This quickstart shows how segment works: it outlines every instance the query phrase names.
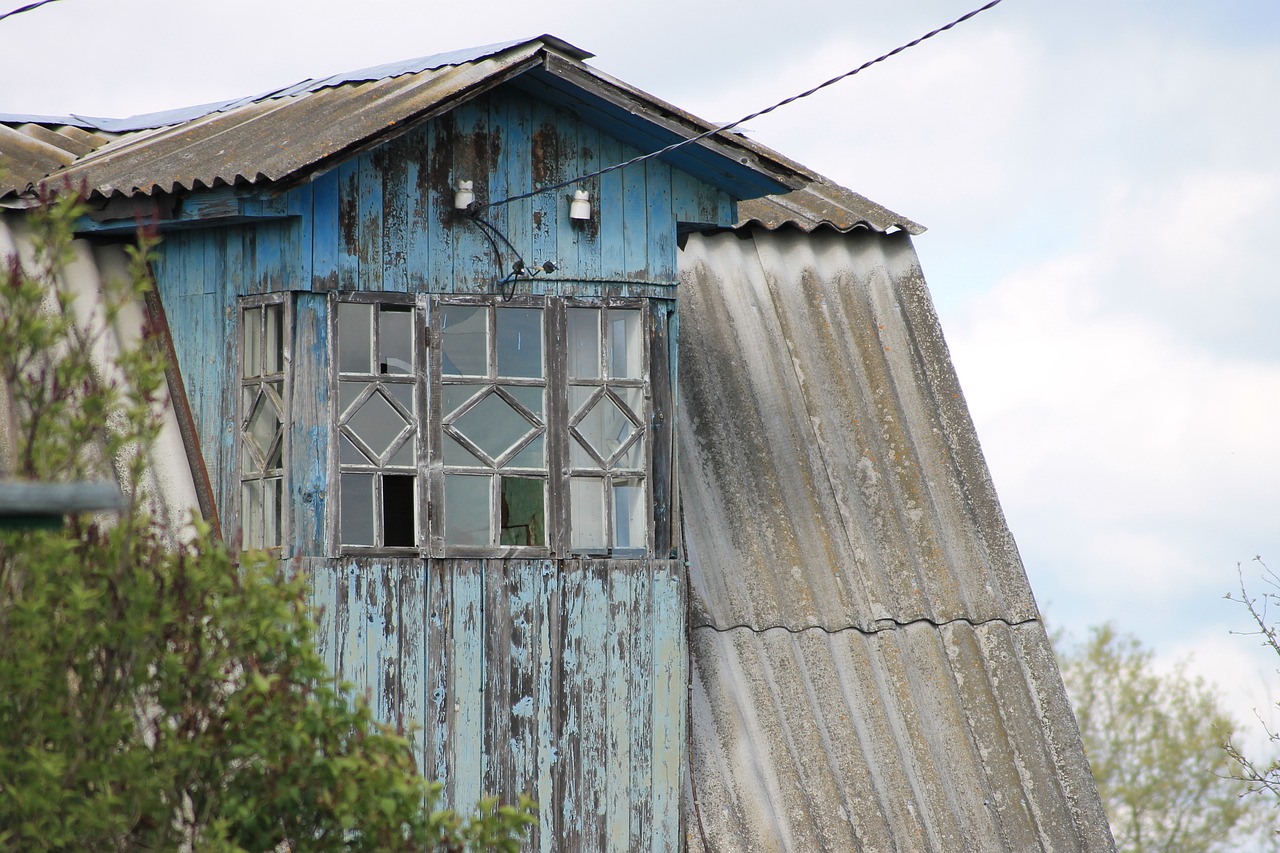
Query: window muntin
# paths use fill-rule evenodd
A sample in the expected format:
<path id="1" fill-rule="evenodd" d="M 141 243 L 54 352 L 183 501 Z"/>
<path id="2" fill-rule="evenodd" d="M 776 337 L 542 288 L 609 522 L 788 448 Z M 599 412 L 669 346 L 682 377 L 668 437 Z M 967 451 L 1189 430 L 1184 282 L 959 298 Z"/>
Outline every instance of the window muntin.
<path id="1" fill-rule="evenodd" d="M 336 304 L 337 372 L 336 438 L 339 469 L 339 540 L 344 547 L 415 548 L 419 546 L 419 379 L 416 311 L 411 303 L 341 301 Z"/>
<path id="2" fill-rule="evenodd" d="M 547 459 L 547 387 L 545 353 L 547 313 L 542 305 L 459 302 L 437 301 L 432 320 L 438 325 L 433 338 L 440 341 L 437 383 L 441 401 L 440 429 L 432 434 L 438 436 L 444 483 L 439 534 L 445 549 L 548 548 L 549 483 Z"/>
<path id="3" fill-rule="evenodd" d="M 641 308 L 616 306 L 594 307 L 572 306 L 566 310 L 567 392 L 570 529 L 570 550 L 585 552 L 647 549 L 648 505 L 646 498 L 648 399 L 647 382 L 648 370 L 644 315 Z"/>
<path id="4" fill-rule="evenodd" d="M 334 410 L 339 489 L 335 536 L 342 551 L 418 550 L 437 556 L 540 556 L 569 553 L 647 552 L 651 525 L 647 306 L 639 300 L 596 301 L 525 297 L 507 301 L 483 296 L 435 296 L 414 305 L 385 301 L 385 295 L 354 294 L 337 300 L 333 327 L 337 387 Z"/>
<path id="5" fill-rule="evenodd" d="M 284 537 L 284 475 L 288 418 L 286 364 L 288 357 L 289 320 L 285 303 L 277 298 L 272 300 L 247 300 L 242 304 L 239 320 L 239 411 L 238 446 L 240 478 L 239 516 L 243 548 L 248 549 L 269 549 L 281 547 Z"/>

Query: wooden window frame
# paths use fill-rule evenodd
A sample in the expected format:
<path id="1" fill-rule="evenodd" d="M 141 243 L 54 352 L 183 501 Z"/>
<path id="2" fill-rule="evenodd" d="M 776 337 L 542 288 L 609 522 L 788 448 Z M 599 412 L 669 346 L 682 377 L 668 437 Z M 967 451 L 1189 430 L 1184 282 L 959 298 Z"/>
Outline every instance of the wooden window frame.
<path id="1" fill-rule="evenodd" d="M 330 509 L 328 516 L 328 537 L 333 555 L 453 558 L 533 558 L 590 557 L 641 558 L 654 553 L 656 502 L 666 497 L 654 495 L 655 418 L 651 376 L 654 313 L 647 299 L 615 297 L 585 298 L 519 295 L 509 298 L 487 295 L 350 292 L 330 295 L 331 376 Z M 408 547 L 343 544 L 341 530 L 341 474 L 354 472 L 359 468 L 339 462 L 341 423 L 340 382 L 356 380 L 377 382 L 377 376 L 341 373 L 338 313 L 344 303 L 410 306 L 413 314 L 416 433 L 411 440 L 416 441 L 415 545 Z M 446 544 L 445 539 L 445 473 L 490 476 L 490 531 L 500 528 L 501 466 L 444 465 L 442 449 L 447 413 L 442 411 L 445 385 L 497 386 L 520 385 L 544 388 L 542 416 L 546 470 L 518 469 L 508 476 L 545 479 L 545 546 Z M 640 389 L 641 411 L 634 412 L 638 435 L 627 442 L 643 442 L 641 468 L 586 471 L 570 467 L 571 417 L 568 407 L 569 385 L 584 386 Z M 602 326 L 610 309 L 639 310 L 641 377 L 618 380 L 603 376 L 597 381 L 567 379 L 566 317 L 569 308 L 601 309 Z M 537 308 L 542 310 L 543 377 L 536 379 L 500 376 L 496 373 L 495 308 Z M 488 375 L 447 378 L 441 375 L 442 305 L 485 307 L 488 351 Z M 571 541 L 570 481 L 573 476 L 600 478 L 603 482 L 606 502 L 603 508 L 606 542 L 602 547 L 574 548 Z M 614 479 L 643 479 L 644 486 L 643 547 L 614 548 L 612 489 Z M 374 525 L 378 524 L 376 475 Z M 606 341 L 601 333 L 602 359 Z"/>
<path id="2" fill-rule="evenodd" d="M 238 486 L 234 491 L 234 515 L 230 529 L 238 531 L 241 548 L 280 552 L 290 537 L 290 515 L 288 511 L 291 417 L 293 380 L 292 361 L 292 335 L 294 320 L 292 300 L 284 292 L 239 298 L 237 303 L 235 344 L 236 358 L 236 389 L 235 468 Z M 250 419 L 257 402 L 263 396 L 278 396 L 280 422 L 278 443 L 281 463 L 278 467 L 260 463 L 252 470 L 245 470 L 249 462 L 257 462 L 254 451 L 248 448 Z M 275 525 L 278 542 L 258 541 L 253 528 L 246 529 L 245 491 L 251 483 L 260 483 L 265 497 L 265 483 L 279 482 Z M 257 343 L 258 359 L 262 367 L 254 376 L 247 376 L 246 317 L 249 312 L 258 312 L 262 318 L 272 306 L 280 309 L 280 370 L 267 372 L 266 367 L 267 323 L 257 322 Z M 268 526 L 265 517 L 257 519 L 256 530 L 265 535 Z M 274 439 L 265 451 L 268 463 L 278 442 Z M 276 395 L 268 387 L 278 384 L 281 391 Z M 268 511 L 263 503 L 261 512 Z"/>

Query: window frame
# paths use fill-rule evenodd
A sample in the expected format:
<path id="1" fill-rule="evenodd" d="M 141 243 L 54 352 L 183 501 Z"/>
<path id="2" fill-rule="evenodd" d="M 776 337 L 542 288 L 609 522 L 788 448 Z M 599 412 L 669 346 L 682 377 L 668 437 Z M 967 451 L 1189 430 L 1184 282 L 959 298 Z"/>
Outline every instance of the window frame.
<path id="1" fill-rule="evenodd" d="M 489 294 L 410 294 L 363 291 L 332 293 L 330 304 L 330 508 L 327 521 L 331 554 L 345 556 L 409 556 L 433 558 L 520 558 L 607 557 L 635 560 L 653 554 L 655 532 L 654 447 L 657 428 L 651 378 L 654 313 L 644 297 L 571 297 L 518 294 L 508 299 Z M 342 473 L 339 446 L 342 433 L 341 382 L 356 379 L 377 382 L 375 375 L 343 374 L 340 363 L 339 306 L 348 303 L 409 306 L 413 316 L 415 412 L 416 472 L 414 513 L 416 540 L 414 546 L 359 545 L 342 543 Z M 501 541 L 501 497 L 503 470 L 501 465 L 445 465 L 442 440 L 447 431 L 443 403 L 445 385 L 473 385 L 495 389 L 509 385 L 543 387 L 544 469 L 529 469 L 531 478 L 544 480 L 545 545 L 466 545 L 445 543 L 445 477 L 448 470 L 490 477 L 490 528 L 492 537 Z M 568 400 L 570 385 L 585 386 L 592 382 L 568 379 L 567 315 L 570 308 L 600 309 L 603 327 L 609 308 L 638 311 L 640 377 L 617 381 L 603 375 L 596 384 L 606 395 L 612 387 L 638 388 L 640 411 L 631 412 L 638 432 L 625 444 L 642 443 L 643 451 L 639 469 L 602 466 L 597 472 L 578 471 L 578 476 L 600 478 L 605 486 L 605 546 L 574 548 L 571 543 L 570 448 L 573 440 Z M 536 308 L 542 310 L 542 376 L 539 380 L 497 375 L 495 320 L 497 308 Z M 442 308 L 450 306 L 483 307 L 486 311 L 487 375 L 460 375 L 450 382 L 442 374 Z M 628 478 L 643 480 L 643 547 L 613 548 L 612 481 Z M 473 398 L 472 408 L 497 391 L 489 390 Z M 510 460 L 520 452 L 514 443 L 502 456 Z M 374 512 L 377 529 L 379 497 L 375 478 Z M 520 479 L 524 469 L 515 469 L 513 476 Z M 601 332 L 602 359 L 606 342 Z"/>
<path id="2" fill-rule="evenodd" d="M 234 490 L 234 530 L 238 530 L 241 550 L 259 549 L 280 553 L 291 536 L 291 519 L 288 507 L 291 452 L 293 371 L 292 346 L 294 319 L 293 302 L 285 292 L 240 297 L 237 301 L 235 345 L 236 409 L 234 466 L 236 486 Z M 250 437 L 249 424 L 255 405 L 268 386 L 279 383 L 279 466 L 261 465 L 252 471 L 246 471 L 246 453 L 252 460 L 252 452 L 245 447 Z M 272 545 L 264 541 L 259 545 L 245 540 L 256 537 L 246 530 L 245 490 L 247 484 L 255 481 L 262 484 L 272 481 L 279 481 L 276 530 L 279 540 Z M 258 359 L 262 368 L 254 376 L 246 376 L 246 314 L 257 310 L 263 318 L 271 306 L 280 308 L 280 370 L 267 372 L 265 354 L 268 335 L 266 323 L 258 322 Z M 277 443 L 275 439 L 263 453 L 269 462 Z M 251 402 L 246 400 L 246 389 L 257 388 Z M 260 529 L 265 536 L 266 527 L 265 518 L 259 519 Z"/>

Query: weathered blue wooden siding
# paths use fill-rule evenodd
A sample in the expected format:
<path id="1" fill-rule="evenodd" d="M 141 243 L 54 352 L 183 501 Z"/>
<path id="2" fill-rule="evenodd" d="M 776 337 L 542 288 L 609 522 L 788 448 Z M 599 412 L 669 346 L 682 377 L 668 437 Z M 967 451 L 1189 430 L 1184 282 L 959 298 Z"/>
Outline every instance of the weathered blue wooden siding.
<path id="1" fill-rule="evenodd" d="M 289 356 L 294 389 L 287 445 L 286 553 L 303 555 L 321 615 L 319 638 L 334 672 L 368 694 L 380 718 L 412 729 L 424 774 L 446 781 L 449 803 L 469 809 L 483 793 L 529 794 L 543 805 L 542 825 L 529 850 L 678 850 L 679 819 L 686 711 L 685 575 L 679 561 L 354 560 L 328 554 L 326 502 L 331 432 L 329 290 L 487 293 L 515 259 L 505 245 L 501 269 L 481 229 L 452 210 L 453 183 L 472 179 L 482 205 L 633 157 L 638 152 L 572 115 L 513 89 L 498 89 L 283 192 L 252 201 L 251 212 L 268 220 L 167 232 L 155 271 L 226 533 L 237 530 L 237 298 L 285 292 L 293 321 Z M 728 195 L 660 162 L 651 161 L 587 181 L 596 216 L 584 225 L 567 218 L 572 188 L 481 210 L 533 266 L 551 259 L 559 270 L 519 284 L 522 292 L 593 296 L 624 295 L 654 297 L 659 338 L 673 346 L 677 222 L 732 223 L 735 203 Z M 661 557 L 671 548 L 671 518 L 658 519 Z M 652 364 L 674 381 L 674 351 Z M 654 488 L 671 489 L 670 480 L 655 474 Z"/>
<path id="2" fill-rule="evenodd" d="M 483 791 L 513 799 L 523 792 L 542 803 L 541 825 L 526 849 L 544 851 L 674 851 L 679 849 L 679 787 L 685 726 L 684 570 L 676 561 L 556 561 L 347 559 L 305 561 L 314 581 L 314 603 L 322 609 L 320 637 L 329 664 L 368 697 L 381 718 L 409 730 L 416 723 L 413 735 L 423 772 L 444 782 L 449 802 L 463 808 L 473 806 Z"/>

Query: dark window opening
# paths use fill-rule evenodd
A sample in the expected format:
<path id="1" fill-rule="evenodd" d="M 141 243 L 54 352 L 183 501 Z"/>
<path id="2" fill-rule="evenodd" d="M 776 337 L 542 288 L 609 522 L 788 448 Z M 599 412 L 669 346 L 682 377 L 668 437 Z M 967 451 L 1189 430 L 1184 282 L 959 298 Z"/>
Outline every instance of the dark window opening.
<path id="1" fill-rule="evenodd" d="M 385 474 L 382 478 L 382 496 L 384 544 L 389 547 L 411 547 L 415 546 L 415 501 L 414 476 Z"/>

